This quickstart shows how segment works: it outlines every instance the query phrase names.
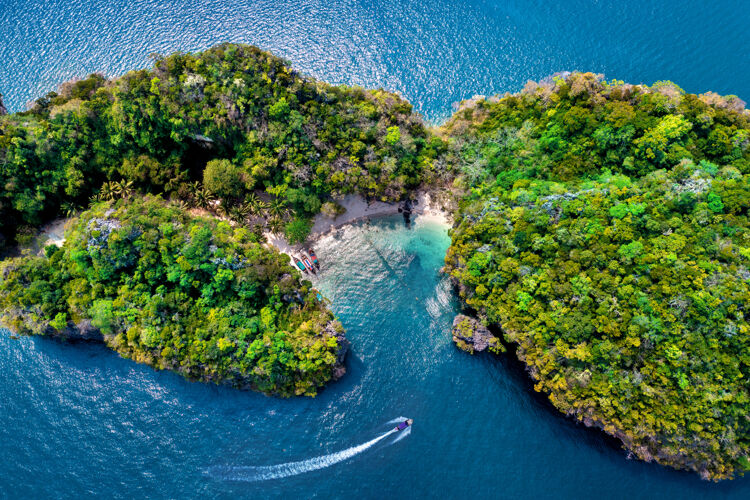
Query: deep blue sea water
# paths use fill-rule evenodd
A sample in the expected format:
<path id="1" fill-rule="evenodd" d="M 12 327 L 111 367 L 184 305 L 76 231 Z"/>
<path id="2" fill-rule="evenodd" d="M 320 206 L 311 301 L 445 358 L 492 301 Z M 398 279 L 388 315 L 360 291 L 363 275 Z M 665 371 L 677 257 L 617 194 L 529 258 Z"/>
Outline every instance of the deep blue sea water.
<path id="1" fill-rule="evenodd" d="M 427 117 L 437 121 L 450 113 L 452 103 L 475 95 L 518 91 L 528 79 L 539 79 L 561 70 L 593 71 L 636 84 L 671 79 L 690 92 L 714 91 L 750 99 L 750 8 L 746 0 L 630 0 L 626 1 L 590 0 L 514 0 L 493 2 L 488 0 L 95 0 L 0 0 L 0 90 L 13 110 L 23 109 L 26 103 L 55 88 L 60 81 L 99 70 L 110 76 L 149 65 L 149 52 L 196 51 L 222 41 L 249 42 L 289 59 L 296 68 L 332 82 L 385 88 L 401 92 Z"/>
<path id="2" fill-rule="evenodd" d="M 447 284 L 438 273 L 448 241 L 444 228 L 418 220 L 411 231 L 394 218 L 376 223 L 376 228 L 350 227 L 321 242 L 318 252 L 326 268 L 318 285 L 346 327 L 354 345 L 346 377 L 313 399 L 282 400 L 196 383 L 122 359 L 101 346 L 64 344 L 46 339 L 14 338 L 0 329 L 0 498 L 133 498 L 424 498 L 750 498 L 750 478 L 716 484 L 700 481 L 697 476 L 631 460 L 611 441 L 562 417 L 532 391 L 528 378 L 513 359 L 466 355 L 453 348 L 448 331 L 456 307 Z M 525 81 L 563 70 L 587 70 L 635 83 L 671 79 L 690 92 L 715 91 L 750 99 L 750 10 L 746 1 L 505 1 L 233 0 L 0 0 L 0 91 L 13 111 L 67 79 L 99 70 L 110 76 L 149 65 L 148 53 L 199 50 L 222 41 L 249 42 L 289 59 L 296 68 L 331 82 L 388 88 L 402 93 L 429 119 L 438 121 L 450 114 L 452 102 L 475 95 L 519 90 Z M 382 436 L 397 416 L 415 417 L 413 432 L 397 442 L 392 434 L 363 449 L 364 445 Z M 311 472 L 256 483 L 259 476 L 293 474 L 307 469 Z M 256 468 L 293 463 L 283 468 Z"/>
<path id="3" fill-rule="evenodd" d="M 400 215 L 344 228 L 320 241 L 317 250 L 322 263 L 321 278 L 315 282 L 345 326 L 353 345 L 346 376 L 315 397 L 284 400 L 188 381 L 172 373 L 156 371 L 121 358 L 99 345 L 62 343 L 45 338 L 11 338 L 7 330 L 0 331 L 0 498 L 304 498 L 339 499 L 458 498 L 571 498 L 644 499 L 750 498 L 750 481 L 744 479 L 716 484 L 703 481 L 696 475 L 627 459 L 626 453 L 602 435 L 562 417 L 533 392 L 528 377 L 513 359 L 469 355 L 454 348 L 448 332 L 456 306 L 448 281 L 438 273 L 449 240 L 445 226 L 418 217 L 411 230 L 405 228 Z M 397 442 L 394 433 L 379 440 L 397 417 L 414 417 L 413 431 Z"/>

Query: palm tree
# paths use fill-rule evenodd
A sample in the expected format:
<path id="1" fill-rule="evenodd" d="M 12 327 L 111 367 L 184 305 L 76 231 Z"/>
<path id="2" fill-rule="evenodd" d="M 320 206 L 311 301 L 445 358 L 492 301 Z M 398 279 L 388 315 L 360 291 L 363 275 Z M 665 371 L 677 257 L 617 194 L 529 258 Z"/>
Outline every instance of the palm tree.
<path id="1" fill-rule="evenodd" d="M 282 219 L 278 217 L 273 217 L 269 219 L 267 224 L 270 231 L 274 233 L 280 233 L 284 226 Z"/>
<path id="2" fill-rule="evenodd" d="M 66 202 L 61 205 L 61 209 L 62 209 L 65 216 L 69 218 L 74 216 L 81 208 L 81 207 L 72 202 Z"/>
<path id="3" fill-rule="evenodd" d="M 258 197 L 255 193 L 250 193 L 246 198 L 246 203 L 249 207 L 252 214 L 261 217 L 265 215 L 270 206 L 268 202 L 264 201 Z"/>
<path id="4" fill-rule="evenodd" d="M 258 206 L 260 200 L 254 192 L 251 192 L 246 196 L 245 201 L 246 205 L 250 208 L 251 213 L 257 214 Z"/>
<path id="5" fill-rule="evenodd" d="M 238 223 L 243 223 L 247 218 L 250 213 L 250 207 L 246 204 L 242 204 L 233 206 L 229 211 L 229 218 Z"/>
<path id="6" fill-rule="evenodd" d="M 105 182 L 102 186 L 99 193 L 98 198 L 103 201 L 110 201 L 114 200 L 117 196 L 117 192 L 115 187 L 116 183 L 111 181 L 109 182 Z"/>
<path id="7" fill-rule="evenodd" d="M 286 202 L 282 200 L 277 198 L 272 201 L 269 208 L 270 214 L 274 217 L 282 218 L 287 212 L 286 207 Z"/>
<path id="8" fill-rule="evenodd" d="M 192 197 L 194 202 L 196 197 L 197 193 L 201 191 L 205 191 L 202 185 L 199 181 L 195 181 L 191 183 L 186 185 L 188 194 Z"/>
<path id="9" fill-rule="evenodd" d="M 268 202 L 261 200 L 259 200 L 257 204 L 257 215 L 261 216 L 265 214 L 269 208 L 270 204 Z"/>
<path id="10" fill-rule="evenodd" d="M 182 210 L 186 210 L 190 208 L 188 203 L 181 199 L 178 199 L 173 201 L 174 205 L 181 209 Z"/>
<path id="11" fill-rule="evenodd" d="M 225 218 L 229 218 L 230 214 L 230 208 L 227 204 L 227 202 L 222 200 L 222 201 L 216 208 L 216 212 L 220 217 Z"/>
<path id="12" fill-rule="evenodd" d="M 197 207 L 205 209 L 209 207 L 211 201 L 211 197 L 207 190 L 203 189 L 198 189 L 194 194 L 194 200 Z"/>
<path id="13" fill-rule="evenodd" d="M 240 208 L 245 218 L 252 214 L 252 208 L 248 203 L 244 203 L 240 205 Z"/>
<path id="14" fill-rule="evenodd" d="M 128 181 L 122 180 L 119 182 L 114 182 L 112 187 L 114 194 L 122 198 L 126 198 L 130 197 L 133 193 L 133 181 Z"/>

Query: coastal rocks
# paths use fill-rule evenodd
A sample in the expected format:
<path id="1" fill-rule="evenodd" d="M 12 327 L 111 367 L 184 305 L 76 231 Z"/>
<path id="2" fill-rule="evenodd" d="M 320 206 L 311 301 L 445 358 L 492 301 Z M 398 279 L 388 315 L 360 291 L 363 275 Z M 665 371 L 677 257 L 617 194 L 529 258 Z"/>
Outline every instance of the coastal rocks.
<path id="1" fill-rule="evenodd" d="M 345 336 L 342 324 L 337 321 L 330 321 L 323 332 L 337 339 L 338 347 L 336 354 L 336 361 L 333 367 L 332 380 L 338 380 L 346 373 L 345 360 L 347 354 L 351 346 L 350 341 Z"/>
<path id="2" fill-rule="evenodd" d="M 56 337 L 62 338 L 73 341 L 91 341 L 102 342 L 104 341 L 104 337 L 101 331 L 97 328 L 93 326 L 90 320 L 85 319 L 76 323 L 69 321 L 65 329 L 61 330 L 57 330 L 51 326 L 47 327 L 45 334 Z"/>
<path id="3" fill-rule="evenodd" d="M 4 106 L 2 94 L 0 94 L 0 116 L 7 114 L 7 110 L 5 106 Z"/>
<path id="4" fill-rule="evenodd" d="M 49 321 L 41 317 L 41 311 L 37 306 L 28 308 L 12 308 L 4 310 L 0 318 L 0 326 L 6 327 L 14 333 L 28 335 L 45 335 L 65 340 L 76 341 L 89 341 L 104 342 L 105 338 L 101 331 L 92 325 L 90 320 L 85 319 L 75 323 L 69 320 L 64 328 L 57 328 L 51 325 Z M 5 280 L 10 269 L 6 267 L 1 271 Z"/>
<path id="5" fill-rule="evenodd" d="M 336 363 L 333 369 L 333 380 L 339 380 L 346 372 L 346 368 L 344 362 L 351 345 L 350 341 L 345 337 L 343 333 L 338 333 L 336 336 L 339 348 L 336 355 Z"/>
<path id="6" fill-rule="evenodd" d="M 493 351 L 498 351 L 501 347 L 498 338 L 493 335 L 485 326 L 475 319 L 459 313 L 454 319 L 452 330 L 453 340 L 459 348 L 472 354 L 489 349 Z"/>
<path id="7" fill-rule="evenodd" d="M 404 220 L 406 227 L 410 227 L 412 210 L 412 200 L 408 199 L 398 208 L 398 212 L 403 214 Z M 414 201 L 414 205 L 418 202 Z"/>

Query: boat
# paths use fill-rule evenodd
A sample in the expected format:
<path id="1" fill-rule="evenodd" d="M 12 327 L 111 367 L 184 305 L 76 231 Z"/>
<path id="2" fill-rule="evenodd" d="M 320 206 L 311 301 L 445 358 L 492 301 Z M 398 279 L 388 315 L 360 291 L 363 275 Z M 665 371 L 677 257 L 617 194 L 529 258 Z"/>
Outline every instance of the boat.
<path id="1" fill-rule="evenodd" d="M 298 258 L 293 256 L 293 259 L 296 265 L 302 272 L 306 272 L 307 271 L 305 265 Z"/>
<path id="2" fill-rule="evenodd" d="M 413 424 L 413 419 L 406 419 L 406 420 L 398 424 L 394 429 L 396 431 L 401 431 L 409 427 Z"/>
<path id="3" fill-rule="evenodd" d="M 308 248 L 308 253 L 311 259 L 313 264 L 319 269 L 320 265 L 317 257 L 315 253 L 312 248 Z"/>
<path id="4" fill-rule="evenodd" d="M 315 269 L 310 261 L 308 257 L 303 255 L 303 260 L 304 264 L 308 271 L 312 273 L 316 273 Z"/>

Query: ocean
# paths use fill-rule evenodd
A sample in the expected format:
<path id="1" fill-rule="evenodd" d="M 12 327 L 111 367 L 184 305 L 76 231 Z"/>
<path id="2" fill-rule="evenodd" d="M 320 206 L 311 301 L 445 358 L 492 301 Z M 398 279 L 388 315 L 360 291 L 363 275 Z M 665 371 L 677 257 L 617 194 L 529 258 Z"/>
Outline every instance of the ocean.
<path id="1" fill-rule="evenodd" d="M 353 344 L 346 376 L 314 397 L 284 400 L 193 382 L 128 361 L 99 345 L 63 343 L 45 338 L 17 338 L 0 329 L 0 498 L 427 498 L 750 498 L 750 478 L 708 484 L 696 475 L 630 459 L 614 440 L 563 417 L 533 387 L 522 366 L 510 356 L 469 355 L 454 348 L 448 330 L 458 306 L 440 269 L 449 240 L 445 226 L 419 216 L 409 230 L 397 216 L 349 226 L 320 241 L 316 249 L 324 268 L 316 284 L 344 325 Z M 1 0 L 0 5 L 0 91 L 10 109 L 17 112 L 64 80 L 99 70 L 110 76 L 149 65 L 149 54 L 199 50 L 224 41 L 252 43 L 290 60 L 295 68 L 330 82 L 384 88 L 402 93 L 430 121 L 437 124 L 451 114 L 453 103 L 476 95 L 519 91 L 525 82 L 565 70 L 591 71 L 633 83 L 673 80 L 688 92 L 714 91 L 750 99 L 750 10 L 743 1 L 702 2 L 486 1 L 234 0 Z M 402 416 L 416 420 L 410 431 L 388 433 Z"/>
<path id="2" fill-rule="evenodd" d="M 341 320 L 353 345 L 347 361 L 348 374 L 313 398 L 280 399 L 194 382 L 129 361 L 99 345 L 64 343 L 44 338 L 12 338 L 7 330 L 0 332 L 0 425 L 0 498 L 315 498 L 328 499 L 473 498 L 640 499 L 749 498 L 749 479 L 710 483 L 693 474 L 633 460 L 611 438 L 566 418 L 535 392 L 522 366 L 512 356 L 470 355 L 458 350 L 451 341 L 450 326 L 457 307 L 448 279 L 439 272 L 449 241 L 446 225 L 418 216 L 408 229 L 399 215 L 347 226 L 321 239 L 315 247 L 323 268 L 313 282 Z M 397 420 L 415 419 L 410 430 L 389 434 Z"/>
<path id="3" fill-rule="evenodd" d="M 111 76 L 150 65 L 149 54 L 200 50 L 224 41 L 251 43 L 287 59 L 299 70 L 330 82 L 384 88 L 402 93 L 428 119 L 437 123 L 452 113 L 452 104 L 476 95 L 519 91 L 528 79 L 538 80 L 559 71 L 581 70 L 605 74 L 606 78 L 646 84 L 670 79 L 689 92 L 714 91 L 750 99 L 750 40 L 747 35 L 750 11 L 745 0 L 723 0 L 718 2 L 645 0 L 622 2 L 587 0 L 550 1 L 538 0 L 489 1 L 485 0 L 437 1 L 389 0 L 1 0 L 0 5 L 0 90 L 11 110 L 24 110 L 27 103 L 54 89 L 61 81 L 99 71 Z"/>

